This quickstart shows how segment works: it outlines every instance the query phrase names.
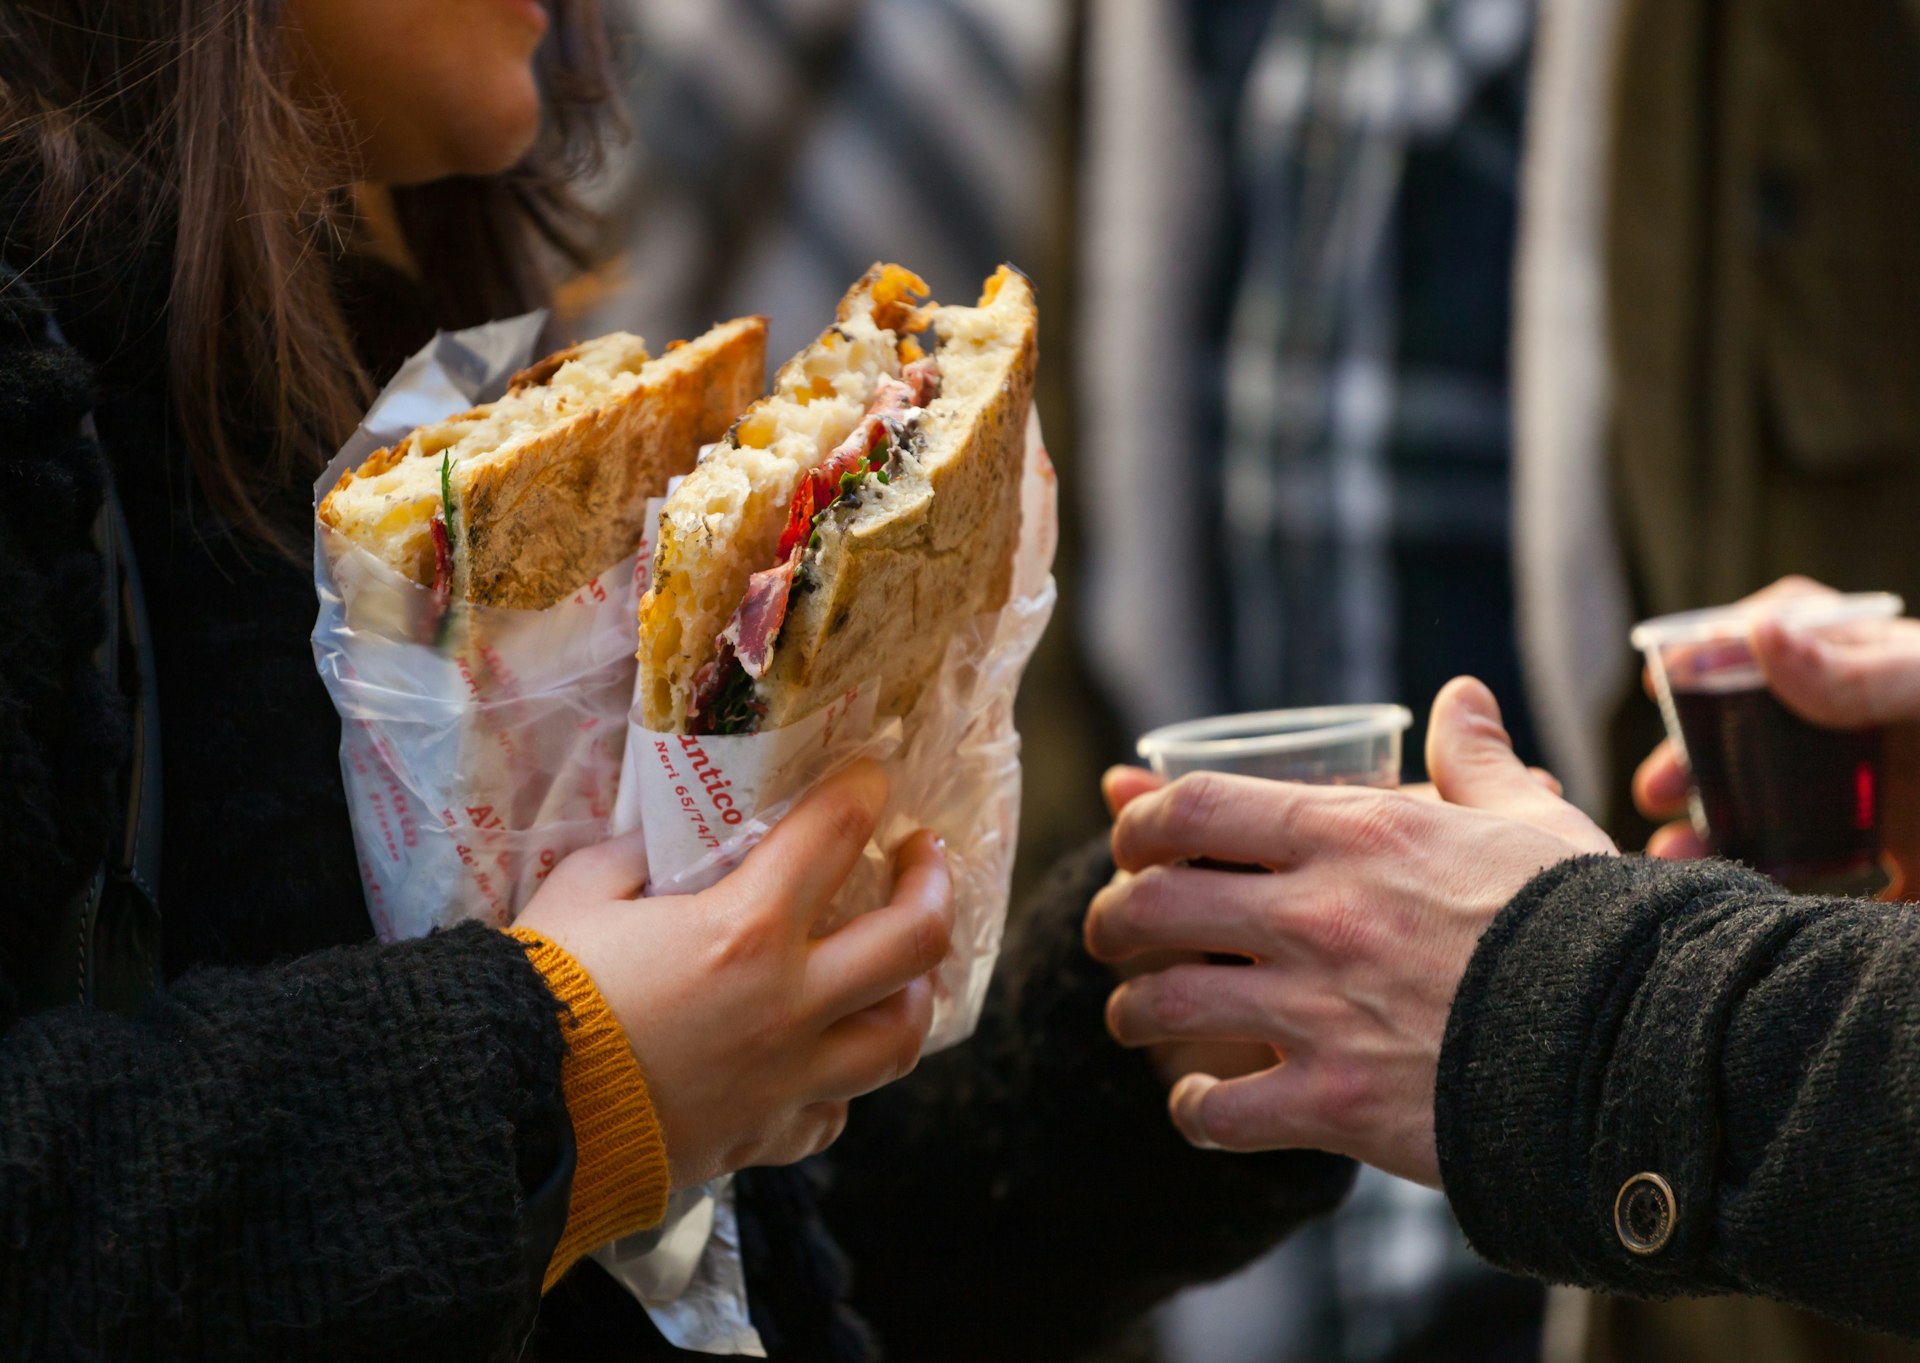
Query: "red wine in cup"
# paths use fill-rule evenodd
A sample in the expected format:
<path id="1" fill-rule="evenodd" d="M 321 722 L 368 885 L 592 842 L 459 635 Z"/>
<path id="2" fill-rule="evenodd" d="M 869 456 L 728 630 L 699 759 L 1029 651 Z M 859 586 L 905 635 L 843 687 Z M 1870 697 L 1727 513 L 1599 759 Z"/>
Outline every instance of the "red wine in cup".
<path id="1" fill-rule="evenodd" d="M 1882 796 L 1879 729 L 1843 731 L 1818 727 L 1793 714 L 1762 686 L 1740 685 L 1730 689 L 1675 690 L 1673 700 L 1714 852 L 1744 862 L 1787 884 L 1827 878 L 1874 865 L 1879 855 Z"/>

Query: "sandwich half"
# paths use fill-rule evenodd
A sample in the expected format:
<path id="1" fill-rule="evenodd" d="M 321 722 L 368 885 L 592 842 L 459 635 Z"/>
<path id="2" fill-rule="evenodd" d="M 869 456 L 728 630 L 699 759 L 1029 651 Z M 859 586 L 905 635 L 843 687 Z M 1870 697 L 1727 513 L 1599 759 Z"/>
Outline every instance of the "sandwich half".
<path id="1" fill-rule="evenodd" d="M 843 298 L 834 324 L 778 371 L 771 394 L 754 405 L 665 503 L 650 589 L 640 605 L 639 702 L 644 725 L 658 732 L 747 733 L 791 724 L 867 681 L 878 682 L 881 714 L 906 714 L 940 665 L 953 632 L 963 622 L 1005 604 L 1018 534 L 1025 434 L 1037 360 L 1037 309 L 1029 281 L 1004 265 L 987 283 L 976 307 L 926 303 L 926 284 L 901 266 L 877 264 Z"/>
<path id="2" fill-rule="evenodd" d="M 479 606 L 546 609 L 633 551 L 643 538 L 647 499 L 662 494 L 670 477 L 691 470 L 701 445 L 717 440 L 761 390 L 765 371 L 765 320 L 754 316 L 726 322 L 654 359 L 637 336 L 615 332 L 559 352 L 517 375 L 502 399 L 419 429 L 345 473 L 317 508 L 320 520 L 419 585 Z"/>

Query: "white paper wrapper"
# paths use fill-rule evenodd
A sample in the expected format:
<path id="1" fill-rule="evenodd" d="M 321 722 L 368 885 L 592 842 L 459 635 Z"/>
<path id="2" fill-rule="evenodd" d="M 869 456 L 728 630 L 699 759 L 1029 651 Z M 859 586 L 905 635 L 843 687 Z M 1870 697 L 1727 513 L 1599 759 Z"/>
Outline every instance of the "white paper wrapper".
<path id="1" fill-rule="evenodd" d="M 945 839 L 955 898 L 954 950 L 938 971 L 929 1053 L 963 1041 L 977 1024 L 1004 929 L 1020 811 L 1019 741 L 1012 713 L 1020 676 L 1051 615 L 1056 595 L 1050 573 L 1057 535 L 1056 485 L 1035 418 L 1029 422 L 1022 518 L 1009 602 L 1000 612 L 968 622 L 952 638 L 941 671 L 906 717 L 874 721 L 875 684 L 865 684 L 795 725 L 751 736 L 696 736 L 650 733 L 634 713 L 614 819 L 615 830 L 643 827 L 649 863 L 649 894 L 689 893 L 707 887 L 731 870 L 799 798 L 828 775 L 863 755 L 880 760 L 891 781 L 890 798 L 875 837 L 823 923 L 825 929 L 885 902 L 897 848 L 918 829 L 927 827 Z M 638 1295 L 672 1343 L 706 1353 L 765 1355 L 748 1317 L 729 1186 L 724 1181 L 676 1202 L 664 1227 L 600 1251 L 600 1263 Z"/>

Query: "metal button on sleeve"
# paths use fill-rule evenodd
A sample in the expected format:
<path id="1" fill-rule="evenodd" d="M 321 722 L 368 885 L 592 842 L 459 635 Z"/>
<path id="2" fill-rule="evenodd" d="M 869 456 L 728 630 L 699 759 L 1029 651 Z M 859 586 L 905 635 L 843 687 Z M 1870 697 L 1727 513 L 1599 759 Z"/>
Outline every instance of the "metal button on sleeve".
<path id="1" fill-rule="evenodd" d="M 1657 1173 L 1640 1172 L 1627 1179 L 1618 1193 L 1614 1206 L 1614 1220 L 1616 1232 L 1622 1244 L 1632 1253 L 1643 1256 L 1655 1254 L 1665 1247 L 1672 1235 L 1677 1221 L 1677 1204 L 1671 1185 Z"/>

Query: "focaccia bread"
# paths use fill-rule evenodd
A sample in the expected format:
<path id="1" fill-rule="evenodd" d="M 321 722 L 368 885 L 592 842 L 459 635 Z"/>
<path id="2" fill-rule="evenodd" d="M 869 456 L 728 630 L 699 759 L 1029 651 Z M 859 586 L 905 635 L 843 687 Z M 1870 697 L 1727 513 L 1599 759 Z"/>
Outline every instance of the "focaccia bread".
<path id="1" fill-rule="evenodd" d="M 563 350 L 517 375 L 506 397 L 413 432 L 346 473 L 318 507 L 319 519 L 415 582 L 477 605 L 543 610 L 633 551 L 643 537 L 647 498 L 662 494 L 670 477 L 690 471 L 701 445 L 717 440 L 760 391 L 765 370 L 765 320 L 752 317 L 727 322 L 652 359 L 639 337 L 618 332 Z"/>
<path id="2" fill-rule="evenodd" d="M 640 608 L 640 700 L 643 723 L 656 731 L 745 732 L 791 724 L 869 679 L 880 681 L 880 713 L 906 714 L 940 664 L 956 627 L 1005 603 L 1020 515 L 1019 490 L 1037 355 L 1037 310 L 1029 281 L 1006 266 L 989 279 L 975 308 L 921 303 L 926 285 L 898 265 L 876 265 L 845 295 L 833 326 L 781 368 L 770 395 L 755 404 L 665 504 L 650 590 Z"/>

